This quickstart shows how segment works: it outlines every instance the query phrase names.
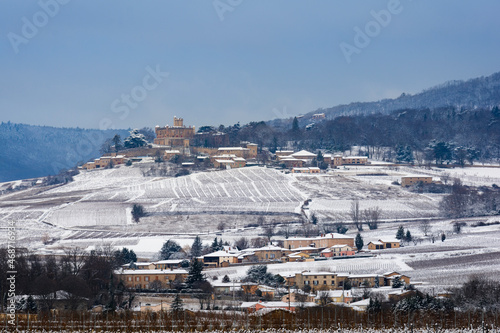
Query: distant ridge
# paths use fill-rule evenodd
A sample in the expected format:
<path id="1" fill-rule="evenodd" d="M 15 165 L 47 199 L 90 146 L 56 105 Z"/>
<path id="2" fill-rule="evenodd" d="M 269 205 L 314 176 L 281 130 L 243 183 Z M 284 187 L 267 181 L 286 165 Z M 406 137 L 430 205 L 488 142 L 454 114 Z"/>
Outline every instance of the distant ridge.
<path id="1" fill-rule="evenodd" d="M 378 113 L 387 114 L 397 110 L 410 109 L 436 109 L 444 107 L 454 107 L 458 109 L 464 108 L 468 109 L 483 108 L 489 108 L 500 105 L 500 72 L 498 72 L 486 77 L 482 76 L 477 78 L 470 79 L 466 81 L 456 80 L 449 81 L 424 90 L 418 94 L 412 95 L 403 93 L 400 97 L 393 99 L 385 99 L 373 102 L 355 102 L 345 105 L 340 105 L 329 108 L 315 110 L 304 115 L 300 120 L 301 124 L 311 122 L 313 114 L 321 113 L 325 113 L 326 119 L 332 119 L 339 116 L 360 115 Z"/>
<path id="2" fill-rule="evenodd" d="M 68 169 L 75 166 L 79 162 L 83 162 L 99 156 L 99 150 L 104 141 L 112 137 L 117 133 L 123 138 L 129 135 L 127 130 L 102 130 L 71 128 L 61 128 L 1 122 L 0 127 L 0 182 L 40 177 L 58 173 L 62 169 Z"/>

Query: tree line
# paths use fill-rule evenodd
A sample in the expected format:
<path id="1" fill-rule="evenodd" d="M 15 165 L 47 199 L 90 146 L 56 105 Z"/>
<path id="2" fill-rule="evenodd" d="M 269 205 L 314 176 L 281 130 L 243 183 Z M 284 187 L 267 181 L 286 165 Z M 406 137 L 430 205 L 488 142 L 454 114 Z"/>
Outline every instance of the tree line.
<path id="1" fill-rule="evenodd" d="M 412 109 L 396 111 L 389 114 L 375 114 L 351 116 L 340 116 L 330 120 L 301 125 L 297 118 L 290 119 L 287 126 L 275 127 L 265 122 L 251 122 L 242 126 L 238 123 L 231 126 L 219 126 L 219 130 L 228 134 L 231 145 L 237 145 L 242 141 L 253 141 L 261 147 L 269 147 L 271 152 L 291 144 L 296 149 L 339 151 L 351 150 L 353 146 L 362 146 L 362 153 L 372 157 L 401 162 L 417 163 L 434 162 L 438 164 L 447 163 L 456 163 L 460 165 L 481 161 L 500 158 L 500 111 L 498 107 L 468 110 L 449 107 L 436 109 Z"/>

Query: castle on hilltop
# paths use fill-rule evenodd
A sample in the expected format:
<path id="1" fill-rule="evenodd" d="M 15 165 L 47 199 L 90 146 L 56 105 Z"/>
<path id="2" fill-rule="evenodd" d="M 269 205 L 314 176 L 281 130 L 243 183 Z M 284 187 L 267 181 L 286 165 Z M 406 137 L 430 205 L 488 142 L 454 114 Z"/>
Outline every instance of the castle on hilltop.
<path id="1" fill-rule="evenodd" d="M 178 118 L 174 116 L 174 125 L 171 127 L 167 125 L 164 127 L 156 126 L 155 129 L 156 138 L 154 140 L 154 144 L 166 146 L 175 147 L 190 148 L 190 141 L 195 135 L 195 127 L 193 126 L 186 127 L 183 123 L 183 118 Z"/>

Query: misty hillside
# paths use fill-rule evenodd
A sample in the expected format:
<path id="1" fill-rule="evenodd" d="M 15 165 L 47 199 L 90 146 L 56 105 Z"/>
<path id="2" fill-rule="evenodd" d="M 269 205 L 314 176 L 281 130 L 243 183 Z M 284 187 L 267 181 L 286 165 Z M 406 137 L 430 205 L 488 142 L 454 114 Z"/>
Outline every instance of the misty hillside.
<path id="1" fill-rule="evenodd" d="M 399 97 L 395 99 L 386 99 L 374 102 L 356 102 L 345 105 L 340 105 L 329 108 L 316 110 L 308 113 L 300 120 L 301 125 L 305 125 L 311 122 L 312 115 L 318 113 L 325 113 L 327 119 L 333 119 L 338 116 L 355 115 L 363 115 L 377 113 L 388 114 L 393 111 L 407 109 L 435 109 L 445 107 L 453 107 L 459 110 L 463 108 L 467 109 L 484 108 L 489 108 L 500 105 L 500 71 L 489 76 L 476 78 L 465 81 L 450 81 L 434 87 L 425 90 L 415 95 L 403 94 Z M 291 124 L 291 120 L 283 120 L 282 124 L 287 123 Z"/>
<path id="2" fill-rule="evenodd" d="M 1 122 L 0 127 L 0 182 L 45 176 L 51 174 L 56 174 L 62 169 L 67 169 L 73 167 L 79 162 L 83 162 L 99 156 L 99 150 L 103 142 L 117 133 L 123 138 L 129 135 L 127 130 L 92 130 L 76 128 L 59 128 L 44 126 L 36 126 L 21 124 L 8 123 Z"/>

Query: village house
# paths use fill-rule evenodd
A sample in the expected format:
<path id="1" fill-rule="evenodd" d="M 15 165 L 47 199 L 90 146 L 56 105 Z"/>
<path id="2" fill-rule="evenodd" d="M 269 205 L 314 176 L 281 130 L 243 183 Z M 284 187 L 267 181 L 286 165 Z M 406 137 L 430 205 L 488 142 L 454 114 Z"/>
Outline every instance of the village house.
<path id="1" fill-rule="evenodd" d="M 314 294 L 306 293 L 300 289 L 293 289 L 295 290 L 290 290 L 290 294 L 285 294 L 281 299 L 282 302 L 297 302 L 298 297 L 296 296 L 298 295 L 302 296 L 304 298 L 305 302 L 315 302 L 315 299 L 316 295 Z"/>
<path id="2" fill-rule="evenodd" d="M 276 156 L 278 157 L 289 156 L 295 152 L 292 150 L 277 150 L 275 153 Z"/>
<path id="3" fill-rule="evenodd" d="M 362 287 L 373 288 L 385 286 L 392 286 L 393 281 L 397 277 L 405 284 L 410 284 L 410 277 L 401 274 L 397 272 L 390 272 L 382 275 L 376 274 L 353 274 L 329 272 L 314 272 L 304 271 L 306 272 L 296 273 L 294 281 L 296 287 L 302 289 L 307 285 L 311 286 L 311 291 L 315 292 L 321 290 L 336 290 L 343 289 L 346 282 L 348 280 L 352 287 Z"/>
<path id="4" fill-rule="evenodd" d="M 125 264 L 121 266 L 124 269 L 133 269 L 146 270 L 155 269 L 155 264 L 151 262 L 135 262 L 131 263 Z"/>
<path id="5" fill-rule="evenodd" d="M 433 183 L 432 182 L 432 178 L 431 176 L 413 175 L 414 176 L 408 175 L 410 176 L 402 176 L 401 179 L 401 186 L 404 187 L 408 187 L 418 183 L 429 184 Z"/>
<path id="6" fill-rule="evenodd" d="M 281 158 L 280 163 L 285 165 L 286 168 L 301 168 L 303 167 L 305 163 L 304 160 L 297 159 L 292 157 L 286 157 L 282 159 Z"/>
<path id="7" fill-rule="evenodd" d="M 182 153 L 178 150 L 165 150 L 163 157 L 165 161 L 168 161 L 175 156 L 179 155 Z"/>
<path id="8" fill-rule="evenodd" d="M 265 309 L 281 309 L 290 311 L 294 312 L 297 307 L 313 307 L 317 305 L 315 303 L 307 302 L 302 303 L 298 302 L 293 303 L 277 301 L 273 302 L 265 302 L 260 301 L 256 302 L 243 302 L 240 306 L 241 309 L 245 310 L 249 313 L 253 313 Z"/>
<path id="9" fill-rule="evenodd" d="M 258 261 L 280 260 L 284 255 L 285 252 L 289 252 L 289 250 L 276 246 L 270 244 L 270 245 L 265 246 L 260 248 L 250 248 L 243 250 L 242 249 L 242 254 L 251 252 L 254 254 Z"/>
<path id="10" fill-rule="evenodd" d="M 257 151 L 258 145 L 253 143 L 241 143 L 246 146 L 244 147 L 221 147 L 217 149 L 217 154 L 220 155 L 234 155 L 237 157 L 246 158 L 244 159 L 255 158 L 257 155 Z"/>
<path id="11" fill-rule="evenodd" d="M 111 165 L 117 165 L 124 164 L 127 160 L 125 156 L 123 155 L 117 155 L 114 153 L 107 156 L 103 156 L 94 160 L 93 162 L 88 162 L 82 165 L 81 168 L 86 170 L 101 169 L 108 167 Z"/>
<path id="12" fill-rule="evenodd" d="M 352 287 L 360 287 L 371 288 L 383 286 L 385 285 L 385 280 L 384 276 L 376 274 L 353 274 L 355 275 L 350 275 L 349 274 L 348 279 L 350 282 Z"/>
<path id="13" fill-rule="evenodd" d="M 340 274 L 332 272 L 304 272 L 300 273 L 295 273 L 295 283 L 298 288 L 303 289 L 307 285 L 311 287 L 311 291 L 323 290 L 332 289 L 342 289 L 344 282 L 347 278 L 347 275 Z"/>
<path id="14" fill-rule="evenodd" d="M 367 156 L 352 156 L 344 157 L 341 155 L 334 155 L 332 160 L 332 167 L 336 167 L 344 165 L 365 165 L 369 164 Z"/>
<path id="15" fill-rule="evenodd" d="M 292 168 L 292 173 L 320 173 L 320 168 L 316 167 L 312 167 L 298 168 L 294 168 L 296 167 Z"/>
<path id="16" fill-rule="evenodd" d="M 128 288 L 143 289 L 149 289 L 151 284 L 155 281 L 159 281 L 163 285 L 167 285 L 177 280 L 183 282 L 188 275 L 188 272 L 183 269 L 166 270 L 146 269 L 139 269 L 133 270 L 127 269 L 129 270 L 119 270 L 114 272 L 118 279 L 123 281 L 124 285 Z"/>
<path id="17" fill-rule="evenodd" d="M 291 154 L 290 156 L 297 159 L 303 159 L 301 160 L 311 161 L 317 157 L 317 155 L 308 151 L 304 150 L 301 150 L 301 151 Z"/>
<path id="18" fill-rule="evenodd" d="M 393 248 L 399 248 L 400 246 L 400 241 L 395 239 L 389 239 L 383 240 L 379 239 L 378 241 L 373 241 L 369 242 L 367 246 L 369 250 L 375 250 Z"/>
<path id="19" fill-rule="evenodd" d="M 303 237 L 292 237 L 284 240 L 284 247 L 293 250 L 302 247 L 309 247 L 324 248 L 331 247 L 335 245 L 347 245 L 354 248 L 354 237 L 347 236 L 343 234 L 335 233 L 328 233 L 330 234 L 325 234 L 318 237 L 305 238 Z"/>
<path id="20" fill-rule="evenodd" d="M 393 281 L 395 277 L 399 277 L 401 281 L 402 281 L 407 285 L 411 284 L 410 283 L 410 277 L 393 271 L 394 272 L 388 272 L 383 274 L 383 275 L 386 279 L 387 280 L 385 284 L 388 285 L 392 285 L 392 279 Z"/>
<path id="21" fill-rule="evenodd" d="M 229 250 L 221 250 L 211 253 L 207 254 L 201 257 L 201 259 L 206 267 L 214 268 L 219 267 L 226 267 L 231 264 L 235 264 L 239 262 L 239 258 L 240 254 L 239 251 Z"/>
<path id="22" fill-rule="evenodd" d="M 165 270 L 169 269 L 173 269 L 180 268 L 183 260 L 181 259 L 171 259 L 167 260 L 162 260 L 151 263 L 154 265 L 154 269 Z"/>
<path id="23" fill-rule="evenodd" d="M 343 244 L 339 244 L 325 249 L 320 252 L 321 256 L 326 257 L 336 257 L 353 256 L 357 253 L 356 252 L 353 247 Z"/>
<path id="24" fill-rule="evenodd" d="M 322 291 L 318 291 L 317 295 L 315 296 L 314 301 L 319 305 L 322 301 L 325 297 L 328 302 L 349 304 L 352 302 L 353 298 L 352 291 L 350 290 L 324 290 Z"/>

